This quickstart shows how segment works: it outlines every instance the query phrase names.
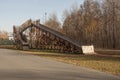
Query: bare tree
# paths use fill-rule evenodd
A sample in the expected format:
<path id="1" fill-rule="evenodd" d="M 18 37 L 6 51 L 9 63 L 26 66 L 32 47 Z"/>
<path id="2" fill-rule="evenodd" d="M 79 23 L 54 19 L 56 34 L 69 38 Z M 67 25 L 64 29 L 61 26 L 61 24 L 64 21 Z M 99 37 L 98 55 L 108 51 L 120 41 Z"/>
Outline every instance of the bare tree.
<path id="1" fill-rule="evenodd" d="M 8 33 L 5 31 L 0 31 L 0 39 L 8 39 Z"/>
<path id="2" fill-rule="evenodd" d="M 56 14 L 51 14 L 49 18 L 45 23 L 46 26 L 57 31 L 61 31 L 62 27 L 61 29 L 61 23 L 59 22 L 57 17 Z"/>
<path id="3" fill-rule="evenodd" d="M 120 4 L 118 0 L 106 0 L 102 1 L 94 0 L 85 0 L 83 4 L 81 5 L 80 5 L 79 9 L 73 6 L 70 11 L 66 10 L 64 13 L 65 17 L 64 15 L 63 29 L 66 35 L 68 35 L 70 37 L 80 41 L 81 44 L 93 44 L 97 47 L 106 48 L 116 48 L 114 49 L 120 48 L 120 27 L 119 29 L 120 21 Z"/>

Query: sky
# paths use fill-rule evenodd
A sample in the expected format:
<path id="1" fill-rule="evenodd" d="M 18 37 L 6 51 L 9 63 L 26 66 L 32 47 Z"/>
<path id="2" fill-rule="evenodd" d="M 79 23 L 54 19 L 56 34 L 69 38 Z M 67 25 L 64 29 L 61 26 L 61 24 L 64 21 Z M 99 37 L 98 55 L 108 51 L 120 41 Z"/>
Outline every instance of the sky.
<path id="1" fill-rule="evenodd" d="M 35 19 L 40 19 L 40 20 L 42 24 L 45 20 L 45 13 L 47 13 L 46 17 L 48 18 L 50 14 L 55 13 L 60 21 L 62 21 L 62 18 L 63 12 L 66 8 L 68 10 L 70 9 L 72 5 L 77 3 L 78 6 L 83 3 L 84 0 L 0 0 L 0 30 L 3 30 L 8 32 L 12 32 L 13 25 L 17 25 L 18 26 L 25 22 L 26 20 L 30 19 L 37 20 Z"/>

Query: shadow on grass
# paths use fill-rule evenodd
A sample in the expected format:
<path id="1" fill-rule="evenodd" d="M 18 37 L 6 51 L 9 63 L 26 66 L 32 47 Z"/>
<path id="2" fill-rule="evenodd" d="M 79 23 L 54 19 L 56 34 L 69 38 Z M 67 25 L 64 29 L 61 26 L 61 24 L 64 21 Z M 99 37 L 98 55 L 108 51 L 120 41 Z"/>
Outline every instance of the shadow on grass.
<path id="1" fill-rule="evenodd" d="M 100 54 L 111 55 L 116 55 L 120 56 L 120 50 L 96 50 L 96 52 Z"/>

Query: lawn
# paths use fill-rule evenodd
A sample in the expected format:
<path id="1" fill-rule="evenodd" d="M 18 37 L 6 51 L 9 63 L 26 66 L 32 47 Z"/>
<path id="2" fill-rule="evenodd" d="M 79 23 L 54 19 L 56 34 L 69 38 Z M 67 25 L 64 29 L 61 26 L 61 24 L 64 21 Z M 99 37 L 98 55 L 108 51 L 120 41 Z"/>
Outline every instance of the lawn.
<path id="1" fill-rule="evenodd" d="M 110 51 L 105 51 L 97 50 L 99 51 L 95 51 L 100 54 L 92 55 L 88 55 L 76 54 L 64 53 L 60 53 L 44 52 L 39 51 L 41 52 L 35 52 L 31 51 L 33 52 L 27 51 L 21 51 L 22 53 L 31 54 L 37 55 L 41 57 L 52 59 L 63 62 L 76 65 L 79 66 L 85 67 L 97 70 L 104 72 L 109 73 L 120 76 L 120 51 L 116 52 L 115 56 L 113 53 L 114 52 L 113 50 L 111 55 L 111 53 L 109 54 L 110 53 L 106 53 Z"/>

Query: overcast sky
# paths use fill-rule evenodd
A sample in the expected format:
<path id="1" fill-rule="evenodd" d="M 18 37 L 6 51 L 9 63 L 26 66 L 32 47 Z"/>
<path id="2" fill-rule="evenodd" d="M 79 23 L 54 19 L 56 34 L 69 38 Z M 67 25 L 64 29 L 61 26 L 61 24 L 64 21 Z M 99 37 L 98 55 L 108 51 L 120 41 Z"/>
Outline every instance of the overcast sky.
<path id="1" fill-rule="evenodd" d="M 60 21 L 61 19 L 62 21 L 62 15 L 64 10 L 67 9 L 69 10 L 74 3 L 77 3 L 79 6 L 82 2 L 83 4 L 83 0 L 0 0 L 0 30 L 6 30 L 4 31 L 12 32 L 12 26 L 15 25 L 20 25 L 25 21 L 31 18 L 31 19 L 35 20 L 36 19 L 40 19 L 42 23 L 44 20 L 45 12 L 47 12 L 47 16 L 48 18 L 49 14 L 54 13 L 56 13 Z"/>

